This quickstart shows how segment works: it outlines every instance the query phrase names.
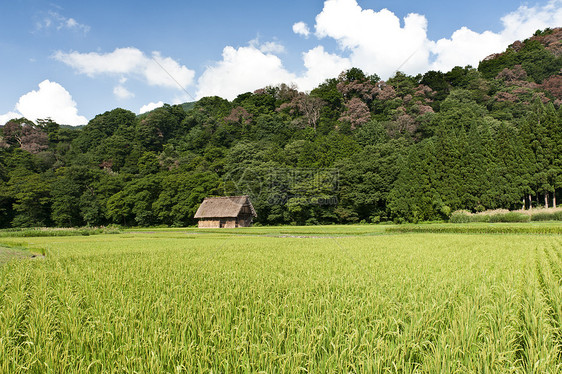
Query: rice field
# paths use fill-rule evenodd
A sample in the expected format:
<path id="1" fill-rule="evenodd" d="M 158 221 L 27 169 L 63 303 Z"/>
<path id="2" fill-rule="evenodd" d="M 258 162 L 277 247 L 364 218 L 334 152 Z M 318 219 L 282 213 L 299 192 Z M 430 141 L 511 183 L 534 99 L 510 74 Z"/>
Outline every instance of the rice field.
<path id="1" fill-rule="evenodd" d="M 1 237 L 0 243 L 46 249 L 45 260 L 14 259 L 0 266 L 0 373 L 236 373 L 529 373 L 562 372 L 562 240 L 558 234 L 517 234 L 398 232 L 379 226 L 339 226 L 308 228 L 253 228 L 229 231 L 184 229 L 168 230 L 140 230 L 108 235 L 44 237 Z"/>

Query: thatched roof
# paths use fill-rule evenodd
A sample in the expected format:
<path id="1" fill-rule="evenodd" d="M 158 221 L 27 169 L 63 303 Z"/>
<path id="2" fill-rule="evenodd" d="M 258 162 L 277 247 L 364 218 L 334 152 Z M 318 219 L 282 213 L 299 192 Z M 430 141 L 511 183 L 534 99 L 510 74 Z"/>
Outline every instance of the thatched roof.
<path id="1" fill-rule="evenodd" d="M 227 197 L 213 197 L 205 198 L 198 209 L 194 217 L 195 218 L 231 218 L 236 217 L 244 210 L 249 210 L 254 217 L 258 217 L 252 205 L 248 196 L 229 196 Z"/>

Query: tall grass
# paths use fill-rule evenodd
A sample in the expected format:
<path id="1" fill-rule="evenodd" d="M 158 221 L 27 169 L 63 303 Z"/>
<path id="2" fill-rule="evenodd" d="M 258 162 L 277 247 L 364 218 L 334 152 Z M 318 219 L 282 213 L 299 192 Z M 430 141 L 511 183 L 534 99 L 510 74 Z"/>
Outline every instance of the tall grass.
<path id="1" fill-rule="evenodd" d="M 477 213 L 472 213 L 465 210 L 454 211 L 449 219 L 449 222 L 454 223 L 492 222 L 490 223 L 500 222 L 509 223 L 518 222 L 541 221 L 562 221 L 562 209 L 557 208 L 544 209 L 535 209 L 514 211 L 510 211 L 503 209 L 494 210 Z"/>

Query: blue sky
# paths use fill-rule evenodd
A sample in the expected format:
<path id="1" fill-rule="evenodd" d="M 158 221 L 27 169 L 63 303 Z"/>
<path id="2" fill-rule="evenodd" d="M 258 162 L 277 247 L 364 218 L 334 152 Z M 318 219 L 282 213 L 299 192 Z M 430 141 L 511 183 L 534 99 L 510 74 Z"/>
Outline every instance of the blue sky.
<path id="1" fill-rule="evenodd" d="M 241 93 L 281 82 L 296 84 L 300 90 L 307 91 L 347 68 L 355 66 L 386 79 L 398 69 L 410 74 L 421 73 L 431 69 L 446 71 L 456 65 L 476 64 L 490 53 L 502 51 L 510 42 L 528 37 L 538 28 L 562 26 L 562 0 L 520 1 L 507 0 L 459 2 L 446 1 L 335 0 L 233 1 L 216 0 L 211 2 L 167 0 L 158 3 L 145 1 L 71 1 L 12 0 L 0 2 L 0 123 L 21 115 L 31 119 L 50 117 L 58 122 L 75 125 L 83 124 L 98 114 L 118 106 L 138 113 L 165 103 L 179 103 L 215 94 L 230 99 Z"/>

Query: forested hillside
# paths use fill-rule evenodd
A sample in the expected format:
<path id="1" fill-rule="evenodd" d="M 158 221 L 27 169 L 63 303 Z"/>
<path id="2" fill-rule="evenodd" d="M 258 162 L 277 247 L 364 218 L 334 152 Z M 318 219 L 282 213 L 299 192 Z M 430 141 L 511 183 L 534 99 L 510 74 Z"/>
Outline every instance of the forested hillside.
<path id="1" fill-rule="evenodd" d="M 429 71 L 423 75 L 408 76 L 398 72 L 385 82 L 354 67 L 305 94 L 285 84 L 239 95 L 233 102 L 216 97 L 206 97 L 189 106 L 165 106 L 140 116 L 121 108 L 98 115 L 80 130 L 46 120 L 34 122 L 24 119 L 10 121 L 0 129 L 0 227 L 107 225 L 188 225 L 194 223 L 193 216 L 203 198 L 210 195 L 251 194 L 261 224 L 404 221 L 443 219 L 459 208 L 474 211 L 499 208 L 516 209 L 555 204 L 562 194 L 562 28 L 537 32 L 534 36 L 482 61 L 478 67 L 456 67 L 448 72 Z"/>

